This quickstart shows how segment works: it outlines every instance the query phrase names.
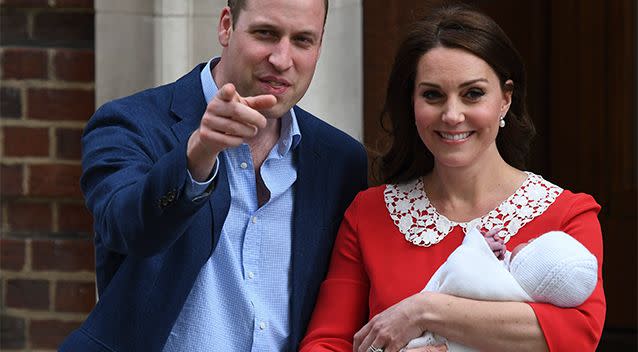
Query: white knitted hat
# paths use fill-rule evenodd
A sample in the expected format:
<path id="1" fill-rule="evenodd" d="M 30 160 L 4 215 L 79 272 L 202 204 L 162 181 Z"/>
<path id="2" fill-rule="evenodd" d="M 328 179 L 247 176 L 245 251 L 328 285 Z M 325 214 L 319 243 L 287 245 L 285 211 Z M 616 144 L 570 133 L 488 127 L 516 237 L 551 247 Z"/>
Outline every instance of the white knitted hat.
<path id="1" fill-rule="evenodd" d="M 510 264 L 510 272 L 534 301 L 550 303 L 560 307 L 574 307 L 583 303 L 591 294 L 596 286 L 598 269 L 596 258 L 582 244 L 566 233 L 559 231 L 553 231 L 542 235 L 535 239 L 516 254 Z"/>

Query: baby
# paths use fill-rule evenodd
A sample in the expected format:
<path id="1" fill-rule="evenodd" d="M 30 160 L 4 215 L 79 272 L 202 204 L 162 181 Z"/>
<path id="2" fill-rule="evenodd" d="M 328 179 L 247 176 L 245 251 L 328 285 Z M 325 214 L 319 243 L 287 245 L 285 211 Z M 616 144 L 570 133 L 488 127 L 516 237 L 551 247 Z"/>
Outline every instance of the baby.
<path id="1" fill-rule="evenodd" d="M 488 246 L 522 287 L 534 302 L 550 303 L 559 307 L 574 307 L 583 303 L 591 294 L 596 285 L 598 268 L 596 258 L 582 244 L 566 233 L 559 231 L 549 232 L 529 241 L 517 245 L 511 252 L 507 251 L 502 239 L 497 236 L 497 232 L 491 231 L 485 234 Z"/>
<path id="2" fill-rule="evenodd" d="M 592 294 L 597 282 L 598 265 L 596 258 L 582 244 L 566 233 L 559 231 L 548 232 L 526 243 L 520 244 L 511 252 L 507 251 L 502 239 L 496 235 L 498 231 L 494 230 L 482 235 L 476 228 L 467 233 L 461 245 L 453 252 L 432 277 L 423 291 L 439 292 L 478 300 L 538 302 L 550 303 L 559 307 L 574 307 L 583 303 Z M 404 349 L 445 344 L 449 351 L 471 351 L 473 350 L 426 331 L 421 337 L 411 340 Z"/>

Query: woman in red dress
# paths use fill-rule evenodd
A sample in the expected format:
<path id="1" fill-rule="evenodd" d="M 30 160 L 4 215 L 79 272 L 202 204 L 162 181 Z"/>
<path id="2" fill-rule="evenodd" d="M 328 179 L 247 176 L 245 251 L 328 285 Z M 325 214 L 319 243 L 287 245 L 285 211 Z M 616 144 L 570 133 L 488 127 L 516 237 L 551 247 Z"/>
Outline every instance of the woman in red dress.
<path id="1" fill-rule="evenodd" d="M 395 352 L 426 330 L 479 350 L 510 351 L 594 351 L 601 336 L 606 311 L 602 280 L 602 235 L 597 217 L 600 207 L 591 196 L 566 190 L 523 168 L 534 128 L 525 106 L 526 78 L 521 58 L 501 28 L 486 15 L 464 6 L 439 8 L 427 18 L 416 23 L 399 48 L 388 84 L 385 113 L 391 122 L 392 146 L 380 160 L 380 174 L 385 184 L 360 193 L 347 210 L 334 246 L 330 269 L 321 289 L 312 319 L 301 347 L 301 351 L 324 351 Z M 543 233 L 556 230 L 564 231 L 582 243 L 598 260 L 598 283 L 593 293 L 580 307 L 560 308 L 546 303 L 481 301 L 432 292 L 420 292 L 424 285 L 455 248 L 460 245 L 467 230 L 475 226 L 486 232 L 495 227 L 503 228 L 498 234 L 511 248 Z"/>

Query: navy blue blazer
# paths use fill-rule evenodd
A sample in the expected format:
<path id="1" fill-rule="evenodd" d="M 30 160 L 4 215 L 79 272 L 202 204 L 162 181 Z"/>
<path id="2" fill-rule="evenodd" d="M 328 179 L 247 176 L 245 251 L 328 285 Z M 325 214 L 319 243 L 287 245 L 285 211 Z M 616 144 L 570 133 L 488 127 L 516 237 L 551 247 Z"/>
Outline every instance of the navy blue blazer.
<path id="1" fill-rule="evenodd" d="M 183 196 L 187 178 L 186 141 L 197 127 L 206 107 L 200 80 L 200 72 L 204 65 L 200 64 L 176 82 L 110 102 L 98 109 L 85 128 L 83 139 L 83 172 L 81 183 L 87 205 L 94 217 L 96 264 L 96 276 L 99 300 L 85 322 L 64 341 L 60 351 L 161 351 L 200 270 L 215 249 L 230 205 L 230 194 L 225 163 L 220 161 L 218 174 L 210 190 L 210 195 L 194 201 Z M 363 146 L 347 135 L 295 106 L 295 111 L 303 138 L 295 151 L 298 174 L 294 199 L 292 249 L 292 284 L 289 351 L 296 350 L 311 316 L 320 284 L 325 276 L 335 235 L 345 210 L 355 195 L 367 185 L 367 160 Z M 223 350 L 223 346 L 210 347 Z"/>

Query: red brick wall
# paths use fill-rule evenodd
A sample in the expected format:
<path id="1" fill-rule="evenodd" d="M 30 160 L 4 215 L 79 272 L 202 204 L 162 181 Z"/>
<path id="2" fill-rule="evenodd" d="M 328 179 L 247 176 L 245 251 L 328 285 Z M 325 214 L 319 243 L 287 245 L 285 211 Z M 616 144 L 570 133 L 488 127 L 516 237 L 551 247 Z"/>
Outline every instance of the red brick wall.
<path id="1" fill-rule="evenodd" d="M 79 185 L 80 167 L 80 137 L 85 123 L 94 110 L 94 13 L 92 0 L 0 0 L 0 226 L 0 292 L 1 326 L 0 349 L 18 351 L 55 350 L 64 337 L 81 323 L 95 303 L 94 264 L 91 230 L 91 217 L 84 206 Z"/>

